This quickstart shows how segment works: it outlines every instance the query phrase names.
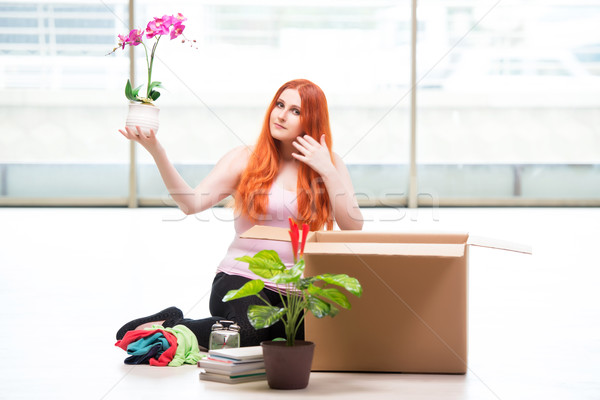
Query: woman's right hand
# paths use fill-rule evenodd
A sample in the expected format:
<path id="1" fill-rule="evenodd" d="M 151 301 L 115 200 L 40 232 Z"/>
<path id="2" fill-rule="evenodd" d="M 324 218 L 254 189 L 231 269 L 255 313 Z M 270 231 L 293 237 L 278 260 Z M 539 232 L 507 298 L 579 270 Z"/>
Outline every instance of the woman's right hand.
<path id="1" fill-rule="evenodd" d="M 159 142 L 156 137 L 155 133 L 151 128 L 149 131 L 148 136 L 142 132 L 142 129 L 138 126 L 136 126 L 136 130 L 126 126 L 124 130 L 120 129 L 119 128 L 119 132 L 126 138 L 134 141 L 138 143 L 144 147 L 150 154 L 154 156 L 161 147 Z"/>

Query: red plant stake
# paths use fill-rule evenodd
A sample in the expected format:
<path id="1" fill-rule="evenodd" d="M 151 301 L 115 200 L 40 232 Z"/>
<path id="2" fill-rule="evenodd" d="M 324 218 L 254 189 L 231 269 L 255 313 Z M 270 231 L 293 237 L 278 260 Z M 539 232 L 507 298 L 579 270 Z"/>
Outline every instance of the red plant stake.
<path id="1" fill-rule="evenodd" d="M 300 248 L 300 257 L 302 257 L 304 252 L 304 248 L 306 243 L 307 236 L 309 232 L 310 229 L 308 224 L 304 223 L 302 227 L 302 240 Z"/>
<path id="2" fill-rule="evenodd" d="M 297 261 L 298 256 L 299 234 L 299 230 L 297 224 L 293 221 L 291 217 L 289 219 L 290 226 L 289 235 L 290 235 L 293 252 L 294 259 L 294 263 L 298 262 Z"/>

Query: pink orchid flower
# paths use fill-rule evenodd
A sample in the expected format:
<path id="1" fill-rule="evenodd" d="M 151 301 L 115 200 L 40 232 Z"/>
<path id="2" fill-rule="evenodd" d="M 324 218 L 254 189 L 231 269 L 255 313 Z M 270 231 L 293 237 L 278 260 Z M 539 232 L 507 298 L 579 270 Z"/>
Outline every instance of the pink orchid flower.
<path id="1" fill-rule="evenodd" d="M 162 23 L 163 23 L 165 27 L 170 28 L 173 24 L 177 22 L 177 19 L 173 16 L 164 15 L 161 17 Z"/>
<path id="2" fill-rule="evenodd" d="M 144 32 L 140 29 L 135 29 L 131 31 L 130 32 L 128 36 L 128 44 L 135 46 L 139 45 L 142 41 L 143 35 Z"/>
<path id="3" fill-rule="evenodd" d="M 124 36 L 119 34 L 118 37 L 119 38 L 118 47 L 120 47 L 123 49 L 124 49 L 126 44 L 128 44 L 129 35 Z"/>
<path id="4" fill-rule="evenodd" d="M 140 44 L 142 39 L 143 31 L 139 29 L 135 29 L 130 31 L 128 35 L 122 36 L 124 35 L 118 35 L 119 41 L 118 45 L 123 49 L 125 48 L 125 45 L 131 45 L 136 46 Z"/>
<path id="5" fill-rule="evenodd" d="M 156 33 L 150 26 L 150 23 L 149 23 L 145 30 L 146 38 L 150 39 L 157 35 L 157 31 Z"/>
<path id="6" fill-rule="evenodd" d="M 151 38 L 157 35 L 164 35 L 169 33 L 170 24 L 166 24 L 162 18 L 156 18 L 155 16 L 154 20 L 149 22 L 146 29 L 146 37 Z"/>
<path id="7" fill-rule="evenodd" d="M 172 40 L 176 38 L 182 34 L 184 29 L 185 29 L 185 25 L 182 24 L 182 22 L 178 22 L 174 24 L 170 33 L 170 36 L 171 40 Z"/>

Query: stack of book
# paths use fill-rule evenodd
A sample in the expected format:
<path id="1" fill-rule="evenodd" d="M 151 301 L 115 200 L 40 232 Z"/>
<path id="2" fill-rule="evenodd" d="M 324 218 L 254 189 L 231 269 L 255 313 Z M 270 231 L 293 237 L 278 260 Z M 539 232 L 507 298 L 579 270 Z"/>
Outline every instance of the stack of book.
<path id="1" fill-rule="evenodd" d="M 262 350 L 261 346 L 246 347 L 210 350 L 207 357 L 198 362 L 198 366 L 204 370 L 200 372 L 200 380 L 214 381 L 232 384 L 266 379 Z"/>

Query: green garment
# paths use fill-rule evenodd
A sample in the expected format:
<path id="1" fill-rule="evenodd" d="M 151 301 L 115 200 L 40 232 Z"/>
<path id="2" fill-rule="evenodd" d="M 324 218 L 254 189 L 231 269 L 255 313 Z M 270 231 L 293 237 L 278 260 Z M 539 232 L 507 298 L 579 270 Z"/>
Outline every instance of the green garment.
<path id="1" fill-rule="evenodd" d="M 177 340 L 177 349 L 172 361 L 167 365 L 173 367 L 182 365 L 183 364 L 195 364 L 205 356 L 200 353 L 197 339 L 190 329 L 183 325 L 177 325 L 171 328 L 165 328 L 155 324 L 151 329 L 162 329 L 176 336 Z"/>

